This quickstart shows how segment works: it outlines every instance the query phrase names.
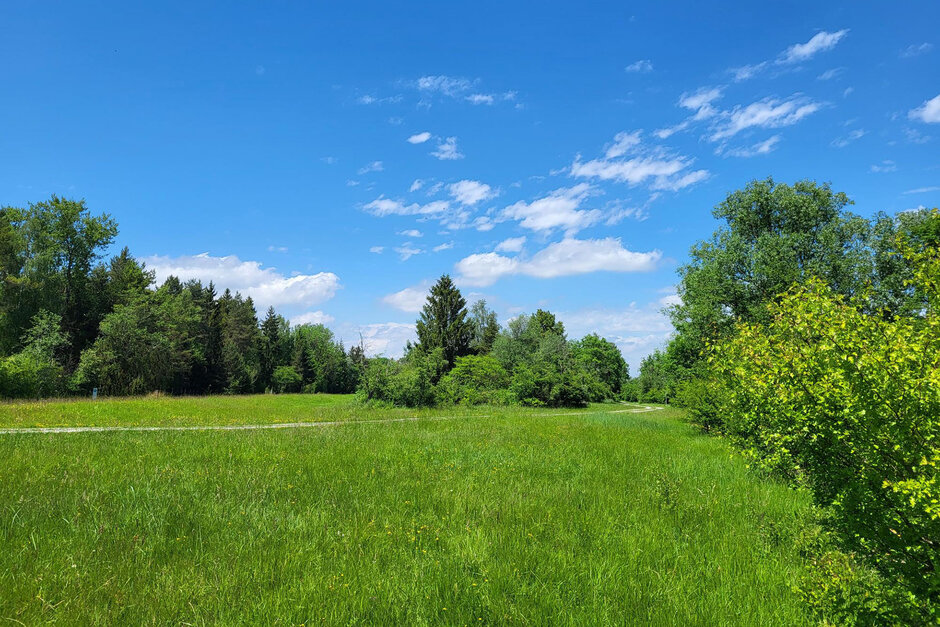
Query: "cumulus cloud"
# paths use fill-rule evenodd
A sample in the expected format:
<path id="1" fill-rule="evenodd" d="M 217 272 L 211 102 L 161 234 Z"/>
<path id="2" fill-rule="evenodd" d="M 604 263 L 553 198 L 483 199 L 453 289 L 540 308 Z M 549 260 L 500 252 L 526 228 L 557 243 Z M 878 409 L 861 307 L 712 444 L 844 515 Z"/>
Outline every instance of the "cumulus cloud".
<path id="1" fill-rule="evenodd" d="M 334 321 L 334 317 L 321 311 L 311 311 L 292 317 L 290 321 L 292 325 L 303 325 L 307 324 L 318 325 L 326 325 Z"/>
<path id="2" fill-rule="evenodd" d="M 632 73 L 647 73 L 653 71 L 653 65 L 651 61 L 647 59 L 643 59 L 635 62 L 625 67 L 625 71 Z"/>
<path id="3" fill-rule="evenodd" d="M 458 203 L 468 206 L 472 206 L 496 196 L 497 194 L 490 186 L 481 182 L 472 180 L 461 180 L 448 186 L 448 190 L 450 194 Z"/>
<path id="4" fill-rule="evenodd" d="M 725 120 L 715 129 L 711 136 L 711 140 L 715 141 L 732 137 L 742 131 L 752 128 L 776 128 L 793 125 L 820 109 L 821 105 L 797 94 L 784 100 L 769 98 L 743 106 L 737 106 L 728 113 Z"/>
<path id="5" fill-rule="evenodd" d="M 464 154 L 460 153 L 457 147 L 457 137 L 449 137 L 438 143 L 435 151 L 431 152 L 430 154 L 440 160 L 456 160 L 464 158 Z"/>
<path id="6" fill-rule="evenodd" d="M 234 255 L 218 257 L 203 253 L 198 255 L 173 257 L 165 256 L 152 256 L 143 259 L 149 269 L 155 272 L 158 283 L 162 283 L 168 276 L 175 276 L 181 280 L 200 279 L 205 285 L 212 281 L 219 291 L 229 289 L 251 297 L 260 310 L 272 306 L 312 306 L 331 299 L 340 287 L 339 277 L 331 272 L 322 272 L 311 275 L 300 274 L 288 277 L 271 267 L 264 268 L 258 261 L 243 261 Z"/>
<path id="7" fill-rule="evenodd" d="M 926 101 L 919 107 L 911 110 L 908 115 L 911 120 L 915 120 L 927 123 L 940 123 L 940 95 Z"/>
<path id="8" fill-rule="evenodd" d="M 429 285 L 425 282 L 418 285 L 406 288 L 400 291 L 385 296 L 381 299 L 383 303 L 401 311 L 412 313 L 420 312 L 425 303 L 429 289 Z"/>
<path id="9" fill-rule="evenodd" d="M 591 178 L 621 182 L 634 186 L 644 183 L 654 190 L 677 190 L 707 178 L 708 172 L 704 170 L 691 172 L 687 170 L 693 163 L 693 159 L 671 153 L 660 147 L 648 147 L 643 145 L 640 136 L 640 131 L 630 133 L 621 132 L 616 135 L 613 143 L 606 147 L 604 157 L 582 162 L 579 154 L 569 170 L 574 177 Z"/>
<path id="10" fill-rule="evenodd" d="M 495 250 L 497 252 L 520 252 L 522 249 L 527 239 L 524 235 L 520 237 L 510 238 L 504 240 L 496 245 Z"/>
<path id="11" fill-rule="evenodd" d="M 598 210 L 580 210 L 580 206 L 593 192 L 593 187 L 585 182 L 571 187 L 557 189 L 545 196 L 529 202 L 519 201 L 505 208 L 500 215 L 504 219 L 518 220 L 522 227 L 536 231 L 550 231 L 557 228 L 565 229 L 566 233 L 572 234 L 599 221 L 603 213 Z"/>
<path id="12" fill-rule="evenodd" d="M 407 342 L 416 340 L 415 323 L 408 323 L 387 322 L 364 325 L 360 327 L 345 327 L 340 334 L 347 346 L 357 345 L 361 342 L 367 356 L 372 357 L 381 355 L 396 358 L 402 356 Z"/>
<path id="13" fill-rule="evenodd" d="M 465 286 L 489 286 L 505 276 L 521 275 L 539 278 L 550 278 L 602 271 L 617 272 L 644 272 L 654 270 L 661 257 L 660 251 L 635 252 L 625 249 L 619 239 L 613 238 L 580 240 L 572 238 L 566 238 L 558 242 L 552 243 L 528 259 L 510 258 L 494 252 L 470 255 L 456 263 L 456 269 L 459 280 Z"/>
<path id="14" fill-rule="evenodd" d="M 409 136 L 406 141 L 412 144 L 419 144 L 427 142 L 431 137 L 431 133 L 426 131 Z"/>

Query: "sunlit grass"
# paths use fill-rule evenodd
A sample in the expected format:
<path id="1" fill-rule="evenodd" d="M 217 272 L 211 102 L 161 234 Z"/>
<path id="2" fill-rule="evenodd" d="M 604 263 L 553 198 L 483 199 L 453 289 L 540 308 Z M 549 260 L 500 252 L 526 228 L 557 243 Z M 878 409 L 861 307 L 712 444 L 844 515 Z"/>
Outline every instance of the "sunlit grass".
<path id="1" fill-rule="evenodd" d="M 22 434 L 0 436 L 0 622 L 83 624 L 555 624 L 800 625 L 808 621 L 791 587 L 806 567 L 791 541 L 805 523 L 809 505 L 800 494 L 754 478 L 720 441 L 698 435 L 669 409 L 645 414 L 607 413 L 620 408 L 599 406 L 578 412 L 480 408 L 462 415 L 445 409 L 420 414 L 458 418 L 273 431 Z M 124 402 L 47 404 L 21 413 L 20 426 L 36 423 L 165 424 L 213 419 L 246 422 L 298 419 L 278 414 L 278 407 L 318 421 L 337 412 L 362 413 L 344 399 L 308 397 L 247 397 L 214 399 L 141 399 Z"/>

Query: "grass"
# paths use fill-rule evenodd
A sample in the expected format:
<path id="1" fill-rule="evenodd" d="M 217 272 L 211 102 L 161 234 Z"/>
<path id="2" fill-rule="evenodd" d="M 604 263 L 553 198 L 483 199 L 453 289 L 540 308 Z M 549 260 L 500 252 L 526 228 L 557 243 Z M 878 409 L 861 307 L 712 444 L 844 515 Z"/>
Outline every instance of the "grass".
<path id="1" fill-rule="evenodd" d="M 456 419 L 264 431 L 26 434 L 0 435 L 0 622 L 82 624 L 557 624 L 798 625 L 810 622 L 792 587 L 808 567 L 791 542 L 804 526 L 810 506 L 802 495 L 754 477 L 720 440 L 698 436 L 673 409 L 641 414 L 609 413 L 617 407 L 597 406 L 577 412 L 511 409 L 422 412 Z M 51 403 L 0 407 L 0 419 L 8 424 L 199 424 L 407 414 L 397 410 L 362 411 L 344 399 L 298 396 Z"/>

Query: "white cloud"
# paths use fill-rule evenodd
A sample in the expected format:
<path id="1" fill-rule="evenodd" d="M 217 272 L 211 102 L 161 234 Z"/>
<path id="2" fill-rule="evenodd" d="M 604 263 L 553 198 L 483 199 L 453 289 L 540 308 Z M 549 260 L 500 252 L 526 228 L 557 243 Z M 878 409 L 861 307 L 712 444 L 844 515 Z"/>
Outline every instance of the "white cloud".
<path id="1" fill-rule="evenodd" d="M 804 44 L 795 44 L 782 53 L 778 60 L 778 63 L 787 64 L 798 63 L 809 59 L 820 52 L 832 49 L 848 33 L 848 29 L 832 32 L 820 31 Z"/>
<path id="2" fill-rule="evenodd" d="M 415 238 L 419 238 L 423 237 L 423 233 L 416 229 L 409 229 L 402 231 L 398 232 L 398 234 L 403 236 Z"/>
<path id="3" fill-rule="evenodd" d="M 693 119 L 700 120 L 712 117 L 718 111 L 712 106 L 713 102 L 721 98 L 723 94 L 723 87 L 702 87 L 694 92 L 688 93 L 683 93 L 679 101 L 679 106 L 696 112 Z"/>
<path id="4" fill-rule="evenodd" d="M 472 180 L 462 180 L 448 186 L 448 190 L 451 196 L 462 205 L 471 206 L 494 197 L 498 194 L 490 186 L 481 182 Z"/>
<path id="5" fill-rule="evenodd" d="M 350 179 L 346 181 L 346 186 L 349 187 L 354 187 L 359 185 L 361 183 L 357 180 L 354 180 Z"/>
<path id="6" fill-rule="evenodd" d="M 870 172 L 875 173 L 885 173 L 897 171 L 897 167 L 894 161 L 890 160 L 884 160 L 879 164 L 875 164 L 870 167 Z"/>
<path id="7" fill-rule="evenodd" d="M 848 32 L 848 28 L 834 32 L 821 31 L 805 43 L 792 45 L 778 55 L 773 64 L 778 65 L 791 65 L 808 60 L 819 53 L 834 48 Z M 733 68 L 730 70 L 736 82 L 747 80 L 761 73 L 771 65 L 769 61 L 764 61 L 760 63 Z"/>
<path id="8" fill-rule="evenodd" d="M 500 252 L 520 252 L 522 249 L 527 239 L 524 235 L 520 237 L 510 238 L 504 240 L 495 246 L 495 251 Z"/>
<path id="9" fill-rule="evenodd" d="M 730 69 L 735 82 L 740 82 L 752 78 L 762 71 L 768 65 L 767 61 L 752 65 L 746 65 Z"/>
<path id="10" fill-rule="evenodd" d="M 777 145 L 781 139 L 780 135 L 775 135 L 762 142 L 756 143 L 748 147 L 744 147 L 723 151 L 723 155 L 747 158 L 767 154 L 775 150 Z"/>
<path id="11" fill-rule="evenodd" d="M 426 131 L 409 136 L 406 141 L 412 144 L 420 144 L 428 141 L 431 137 L 431 133 Z"/>
<path id="12" fill-rule="evenodd" d="M 919 44 L 913 44 L 902 50 L 899 55 L 902 58 L 912 58 L 931 51 L 933 48 L 933 44 L 926 42 Z"/>
<path id="13" fill-rule="evenodd" d="M 647 73 L 653 71 L 653 65 L 651 61 L 647 59 L 643 59 L 635 62 L 625 67 L 625 71 L 633 73 Z"/>
<path id="14" fill-rule="evenodd" d="M 668 318 L 662 311 L 668 296 L 642 306 L 633 303 L 623 308 L 588 308 L 570 312 L 560 311 L 555 314 L 564 324 L 570 338 L 578 338 L 590 333 L 596 333 L 616 344 L 631 367 L 631 374 L 636 377 L 641 360 L 654 350 L 664 345 L 669 338 L 673 330 Z"/>
<path id="15" fill-rule="evenodd" d="M 425 303 L 429 289 L 429 285 L 425 282 L 385 296 L 381 299 L 383 303 L 401 311 L 413 313 L 420 312 Z"/>
<path id="16" fill-rule="evenodd" d="M 840 68 L 833 68 L 826 71 L 817 76 L 817 80 L 825 81 L 830 80 L 839 76 L 843 72 L 844 68 L 838 67 Z"/>
<path id="17" fill-rule="evenodd" d="M 415 247 L 410 243 L 406 243 L 401 246 L 394 248 L 394 251 L 399 254 L 401 260 L 405 261 L 412 257 L 425 252 L 424 250 Z"/>
<path id="18" fill-rule="evenodd" d="M 423 187 L 424 183 L 421 179 L 416 179 L 411 185 L 409 188 L 409 192 L 414 192 L 419 190 Z"/>
<path id="19" fill-rule="evenodd" d="M 358 174 L 362 175 L 373 172 L 379 172 L 384 170 L 384 166 L 382 161 L 374 161 L 364 166 L 358 170 Z"/>
<path id="20" fill-rule="evenodd" d="M 599 271 L 622 272 L 644 272 L 654 270 L 662 254 L 658 251 L 640 253 L 626 250 L 619 239 L 612 238 L 583 240 L 566 238 L 561 241 L 551 244 L 528 259 L 510 258 L 494 252 L 470 255 L 456 263 L 457 273 L 462 284 L 470 286 L 484 286 L 491 285 L 504 276 L 521 275 L 539 278 L 550 278 L 590 273 Z"/>
<path id="21" fill-rule="evenodd" d="M 300 274 L 287 277 L 270 267 L 264 268 L 258 261 L 242 261 L 235 255 L 216 257 L 203 253 L 198 255 L 174 257 L 162 256 L 152 256 L 143 259 L 149 269 L 156 273 L 157 282 L 162 283 L 170 274 L 182 280 L 198 279 L 207 284 L 212 281 L 219 291 L 227 289 L 252 297 L 259 311 L 271 306 L 294 305 L 311 306 L 331 299 L 340 287 L 339 277 L 331 272 L 322 272 L 311 275 Z"/>
<path id="22" fill-rule="evenodd" d="M 519 220 L 522 227 L 536 231 L 550 231 L 557 228 L 563 228 L 568 234 L 572 234 L 599 221 L 603 214 L 598 210 L 579 210 L 580 205 L 593 193 L 593 187 L 585 182 L 569 188 L 560 188 L 543 197 L 530 202 L 520 201 L 505 208 L 501 213 L 501 218 Z"/>
<path id="23" fill-rule="evenodd" d="M 437 149 L 430 154 L 441 160 L 456 160 L 464 158 L 464 154 L 460 153 L 457 147 L 457 137 L 449 137 L 438 143 Z"/>
<path id="24" fill-rule="evenodd" d="M 290 323 L 295 326 L 307 324 L 318 325 L 326 325 L 334 321 L 334 317 L 321 311 L 311 311 L 295 316 L 290 319 Z"/>
<path id="25" fill-rule="evenodd" d="M 831 143 L 832 147 L 842 148 L 866 135 L 868 133 L 863 129 L 854 129 L 848 133 L 848 135 L 834 139 Z"/>
<path id="26" fill-rule="evenodd" d="M 483 104 L 488 105 L 492 105 L 495 99 L 493 95 L 489 94 L 472 94 L 468 96 L 467 95 L 466 100 L 471 103 L 477 105 Z"/>
<path id="27" fill-rule="evenodd" d="M 712 141 L 729 138 L 744 130 L 751 128 L 776 128 L 792 125 L 820 109 L 821 105 L 799 95 L 795 95 L 785 100 L 770 98 L 750 104 L 744 107 L 737 106 L 727 114 L 724 122 L 718 126 L 711 136 Z"/>
<path id="28" fill-rule="evenodd" d="M 443 243 L 433 248 L 433 252 L 440 252 L 451 249 L 455 246 L 453 242 L 446 242 L 448 243 Z"/>
<path id="29" fill-rule="evenodd" d="M 385 251 L 383 246 L 373 246 L 369 248 L 369 252 L 375 254 L 381 254 Z"/>
<path id="30" fill-rule="evenodd" d="M 381 355 L 392 357 L 398 357 L 402 356 L 407 342 L 416 340 L 415 324 L 407 324 L 390 322 L 365 325 L 357 329 L 357 333 L 350 333 L 350 342 L 357 344 L 361 341 L 367 355 L 371 357 Z"/>
<path id="31" fill-rule="evenodd" d="M 913 120 L 918 120 L 925 123 L 940 123 L 940 95 L 924 102 L 921 106 L 910 111 L 908 117 Z"/>
<path id="32" fill-rule="evenodd" d="M 434 92 L 453 97 L 470 89 L 473 83 L 468 79 L 460 77 L 453 77 L 442 75 L 436 75 L 434 76 L 425 76 L 417 79 L 416 86 L 420 91 Z"/>
<path id="33" fill-rule="evenodd" d="M 940 191 L 940 186 L 927 186 L 904 191 L 903 194 L 913 194 L 928 193 Z"/>
<path id="34" fill-rule="evenodd" d="M 288 251 L 288 247 L 284 246 L 277 246 L 271 245 L 266 249 L 270 252 L 287 253 Z"/>
<path id="35" fill-rule="evenodd" d="M 614 142 L 606 148 L 605 155 L 605 159 L 612 159 L 620 157 L 624 155 L 632 148 L 638 146 L 641 142 L 641 131 L 635 131 L 631 133 L 625 132 L 618 132 L 614 138 Z"/>
<path id="36" fill-rule="evenodd" d="M 381 217 L 392 215 L 413 215 L 436 216 L 446 212 L 450 207 L 449 201 L 435 201 L 422 205 L 417 203 L 413 203 L 406 205 L 401 201 L 381 197 L 363 206 L 365 209 L 374 215 Z"/>

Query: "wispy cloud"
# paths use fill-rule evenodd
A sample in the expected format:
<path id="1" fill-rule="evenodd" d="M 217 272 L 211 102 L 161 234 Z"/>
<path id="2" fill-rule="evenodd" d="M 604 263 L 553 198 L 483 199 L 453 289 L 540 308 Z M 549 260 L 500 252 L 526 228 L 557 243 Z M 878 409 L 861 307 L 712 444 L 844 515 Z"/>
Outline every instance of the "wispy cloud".
<path id="1" fill-rule="evenodd" d="M 419 238 L 423 237 L 423 233 L 416 229 L 409 229 L 398 232 L 398 234 L 404 236 L 412 238 Z"/>
<path id="2" fill-rule="evenodd" d="M 894 161 L 890 160 L 884 160 L 879 164 L 874 164 L 870 166 L 870 172 L 875 173 L 885 173 L 897 171 L 897 167 Z"/>
<path id="3" fill-rule="evenodd" d="M 849 33 L 848 28 L 833 32 L 822 31 L 817 33 L 806 42 L 792 45 L 783 51 L 772 61 L 765 61 L 755 64 L 737 67 L 730 70 L 734 80 L 738 82 L 750 79 L 772 66 L 782 66 L 793 65 L 807 61 L 819 53 L 832 49 Z"/>
<path id="4" fill-rule="evenodd" d="M 842 148 L 866 135 L 868 133 L 863 129 L 854 129 L 845 136 L 838 137 L 831 142 L 832 147 Z"/>
<path id="5" fill-rule="evenodd" d="M 747 158 L 768 154 L 774 150 L 781 139 L 781 135 L 775 135 L 762 142 L 756 143 L 748 147 L 743 147 L 719 151 L 719 154 L 736 157 Z"/>
<path id="6" fill-rule="evenodd" d="M 641 59 L 625 67 L 625 71 L 632 73 L 647 73 L 653 71 L 653 65 L 651 61 L 647 59 Z"/>
<path id="7" fill-rule="evenodd" d="M 899 54 L 900 58 L 912 58 L 930 52 L 934 46 L 930 42 L 925 42 L 920 44 L 913 44 L 901 50 Z"/>
<path id="8" fill-rule="evenodd" d="M 580 230 L 600 221 L 603 213 L 597 209 L 587 210 L 578 209 L 594 190 L 590 184 L 582 183 L 572 187 L 557 189 L 549 194 L 530 202 L 520 201 L 505 208 L 501 213 L 502 219 L 517 220 L 522 227 L 535 231 L 546 232 L 562 228 L 566 233 L 573 234 Z"/>
<path id="9" fill-rule="evenodd" d="M 379 172 L 384 170 L 384 165 L 382 161 L 374 161 L 359 169 L 358 172 L 359 175 L 363 175 L 374 172 Z"/>
<path id="10" fill-rule="evenodd" d="M 908 190 L 901 192 L 906 195 L 936 192 L 940 191 L 940 186 L 927 186 Z"/>
<path id="11" fill-rule="evenodd" d="M 787 99 L 768 98 L 745 106 L 737 106 L 725 115 L 711 136 L 711 141 L 716 141 L 729 138 L 742 131 L 753 128 L 777 128 L 793 125 L 820 109 L 822 105 L 796 93 Z"/>

